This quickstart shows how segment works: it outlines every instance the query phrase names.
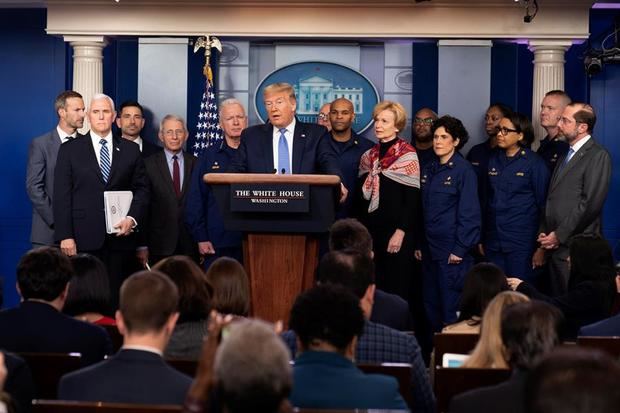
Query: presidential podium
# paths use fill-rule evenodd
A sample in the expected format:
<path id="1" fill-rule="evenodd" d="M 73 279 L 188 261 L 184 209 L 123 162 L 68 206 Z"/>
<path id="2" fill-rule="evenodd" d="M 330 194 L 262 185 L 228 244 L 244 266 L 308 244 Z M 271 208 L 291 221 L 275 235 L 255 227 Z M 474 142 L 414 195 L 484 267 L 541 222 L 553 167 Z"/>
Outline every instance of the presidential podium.
<path id="1" fill-rule="evenodd" d="M 252 316 L 271 321 L 283 320 L 287 324 L 291 307 L 297 295 L 314 284 L 315 272 L 319 256 L 319 239 L 326 234 L 334 220 L 340 192 L 340 177 L 331 175 L 219 174 L 212 173 L 204 176 L 205 182 L 210 185 L 224 220 L 225 229 L 243 232 L 244 265 L 249 277 L 252 304 L 251 311 Z"/>

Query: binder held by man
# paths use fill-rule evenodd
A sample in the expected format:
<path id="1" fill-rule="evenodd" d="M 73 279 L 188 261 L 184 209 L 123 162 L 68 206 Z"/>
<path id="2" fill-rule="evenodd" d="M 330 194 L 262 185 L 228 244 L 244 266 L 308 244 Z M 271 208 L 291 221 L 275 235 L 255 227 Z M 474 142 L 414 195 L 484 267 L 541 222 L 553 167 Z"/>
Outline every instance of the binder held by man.
<path id="1" fill-rule="evenodd" d="M 104 206 L 106 226 L 106 230 L 108 234 L 116 233 L 120 231 L 119 228 L 114 228 L 122 219 L 126 218 L 128 212 L 133 198 L 133 193 L 130 191 L 104 191 Z"/>

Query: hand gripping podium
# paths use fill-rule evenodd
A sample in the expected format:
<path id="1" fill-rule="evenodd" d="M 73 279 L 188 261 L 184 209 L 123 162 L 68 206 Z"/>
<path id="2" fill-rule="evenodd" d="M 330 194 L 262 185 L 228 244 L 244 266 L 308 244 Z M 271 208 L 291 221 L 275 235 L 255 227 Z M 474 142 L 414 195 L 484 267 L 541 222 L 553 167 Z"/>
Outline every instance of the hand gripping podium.
<path id="1" fill-rule="evenodd" d="M 282 320 L 287 323 L 292 305 L 297 295 L 314 284 L 315 270 L 318 263 L 319 235 L 327 233 L 333 222 L 340 192 L 340 177 L 332 175 L 307 175 L 243 174 L 227 173 L 221 174 L 211 173 L 204 176 L 205 182 L 210 185 L 222 214 L 226 230 L 243 231 L 244 266 L 249 277 L 252 304 L 251 315 L 270 321 Z"/>

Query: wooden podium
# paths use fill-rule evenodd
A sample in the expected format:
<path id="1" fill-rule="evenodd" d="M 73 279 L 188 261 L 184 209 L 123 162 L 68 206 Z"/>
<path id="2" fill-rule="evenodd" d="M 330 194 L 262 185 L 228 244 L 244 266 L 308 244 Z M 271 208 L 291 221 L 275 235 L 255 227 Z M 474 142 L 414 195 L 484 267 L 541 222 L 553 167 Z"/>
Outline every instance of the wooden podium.
<path id="1" fill-rule="evenodd" d="M 327 233 L 334 220 L 340 191 L 340 177 L 331 175 L 206 174 L 203 179 L 211 186 L 223 217 L 226 230 L 243 231 L 244 266 L 249 277 L 252 304 L 251 311 L 252 316 L 271 321 L 282 320 L 287 324 L 291 307 L 298 294 L 313 285 L 319 250 L 319 235 Z"/>

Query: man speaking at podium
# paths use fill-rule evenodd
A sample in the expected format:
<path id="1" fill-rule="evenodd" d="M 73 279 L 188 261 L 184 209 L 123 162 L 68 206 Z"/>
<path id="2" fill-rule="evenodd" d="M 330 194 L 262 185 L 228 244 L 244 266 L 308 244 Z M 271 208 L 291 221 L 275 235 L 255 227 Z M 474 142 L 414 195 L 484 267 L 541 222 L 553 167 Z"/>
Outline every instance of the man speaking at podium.
<path id="1" fill-rule="evenodd" d="M 268 123 L 247 128 L 242 132 L 240 148 L 232 162 L 231 171 L 245 173 L 312 174 L 318 173 L 323 174 L 340 175 L 336 155 L 330 145 L 328 139 L 324 137 L 327 131 L 325 127 L 316 124 L 304 123 L 297 120 L 295 114 L 297 103 L 293 87 L 287 83 L 274 83 L 266 87 L 263 93 L 264 103 L 269 119 Z"/>

